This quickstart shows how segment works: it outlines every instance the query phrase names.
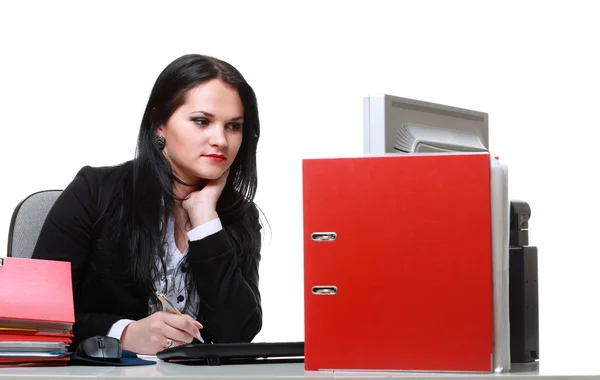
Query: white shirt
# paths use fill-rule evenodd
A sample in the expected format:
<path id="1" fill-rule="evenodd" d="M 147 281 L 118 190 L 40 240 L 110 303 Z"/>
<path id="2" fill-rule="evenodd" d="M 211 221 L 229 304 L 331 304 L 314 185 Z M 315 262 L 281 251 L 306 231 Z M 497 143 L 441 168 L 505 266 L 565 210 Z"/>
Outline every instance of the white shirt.
<path id="1" fill-rule="evenodd" d="M 167 267 L 166 272 L 166 277 L 159 276 L 155 282 L 155 288 L 167 296 L 171 303 L 181 310 L 185 304 L 188 297 L 190 297 L 189 303 L 188 314 L 194 318 L 197 317 L 196 313 L 199 300 L 196 291 L 192 295 L 187 294 L 187 290 L 181 274 L 181 262 L 188 249 L 181 253 L 176 245 L 174 234 L 174 219 L 171 217 L 168 224 L 166 240 L 164 243 L 166 251 L 165 263 Z M 218 232 L 223 228 L 220 219 L 216 218 L 201 225 L 187 232 L 188 241 L 196 241 Z M 121 319 L 113 324 L 109 331 L 108 336 L 120 339 L 123 331 L 133 320 L 127 319 Z M 157 309 L 156 306 L 149 302 L 149 315 L 162 309 L 161 307 Z M 159 261 L 158 268 L 163 267 Z"/>

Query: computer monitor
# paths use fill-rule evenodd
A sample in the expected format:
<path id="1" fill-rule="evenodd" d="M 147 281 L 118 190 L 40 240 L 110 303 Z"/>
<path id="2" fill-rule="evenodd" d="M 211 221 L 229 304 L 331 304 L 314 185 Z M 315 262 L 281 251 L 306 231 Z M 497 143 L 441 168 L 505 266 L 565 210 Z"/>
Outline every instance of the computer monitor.
<path id="1" fill-rule="evenodd" d="M 395 153 L 402 154 L 425 153 L 472 152 L 489 152 L 488 117 L 487 113 L 383 94 L 364 96 L 363 103 L 364 154 L 384 154 Z"/>

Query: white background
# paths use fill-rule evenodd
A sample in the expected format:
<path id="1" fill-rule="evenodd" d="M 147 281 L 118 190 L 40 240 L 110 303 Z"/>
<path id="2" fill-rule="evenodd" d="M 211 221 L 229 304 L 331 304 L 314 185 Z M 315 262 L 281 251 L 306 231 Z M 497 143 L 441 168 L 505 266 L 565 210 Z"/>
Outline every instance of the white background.
<path id="1" fill-rule="evenodd" d="M 260 283 L 264 304 L 264 327 L 256 341 L 303 340 L 301 158 L 362 154 L 362 96 L 368 93 L 385 93 L 489 112 L 491 150 L 510 166 L 510 198 L 527 200 L 532 208 L 530 243 L 539 247 L 539 262 L 541 355 L 544 368 L 570 368 L 579 358 L 600 358 L 600 334 L 598 304 L 599 277 L 598 216 L 600 212 L 597 155 L 597 140 L 600 79 L 598 51 L 600 28 L 592 2 L 375 1 L 353 2 L 346 1 L 246 2 L 203 1 L 125 2 L 5 1 L 0 3 L 0 157 L 2 164 L 2 195 L 0 199 L 0 244 L 5 247 L 11 213 L 18 202 L 29 193 L 48 188 L 64 188 L 83 165 L 113 165 L 132 158 L 144 105 L 157 74 L 173 59 L 189 52 L 213 55 L 228 61 L 241 70 L 258 95 L 262 128 L 259 150 L 259 188 L 256 200 L 266 214 L 272 229 L 264 247 Z M 361 309 L 349 316 L 361 330 Z"/>

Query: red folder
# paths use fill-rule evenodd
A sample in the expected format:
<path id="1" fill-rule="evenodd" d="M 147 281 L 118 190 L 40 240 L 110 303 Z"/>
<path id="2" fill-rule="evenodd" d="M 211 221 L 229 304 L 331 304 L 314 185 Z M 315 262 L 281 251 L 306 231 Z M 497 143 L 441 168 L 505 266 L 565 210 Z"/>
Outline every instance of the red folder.
<path id="1" fill-rule="evenodd" d="M 32 329 L 39 333 L 46 332 L 67 332 L 71 330 L 75 319 L 70 266 L 69 262 L 6 257 L 0 259 L 0 326 L 5 330 L 9 327 L 26 330 Z"/>
<path id="2" fill-rule="evenodd" d="M 471 154 L 395 155 L 390 156 L 329 159 L 307 159 L 303 161 L 303 184 L 305 315 L 305 370 L 343 369 L 352 370 L 460 371 L 492 372 L 494 348 L 490 186 L 490 155 L 483 153 Z"/>
<path id="3" fill-rule="evenodd" d="M 73 335 L 72 328 L 75 318 L 70 263 L 66 262 L 9 257 L 0 259 L 0 366 L 65 365 L 69 360 L 67 349 Z"/>

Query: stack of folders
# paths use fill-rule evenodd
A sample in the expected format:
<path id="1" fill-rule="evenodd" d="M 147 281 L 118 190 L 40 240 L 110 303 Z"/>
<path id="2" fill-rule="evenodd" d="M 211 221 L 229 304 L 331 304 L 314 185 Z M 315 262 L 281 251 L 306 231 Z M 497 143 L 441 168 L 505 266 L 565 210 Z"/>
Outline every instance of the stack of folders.
<path id="1" fill-rule="evenodd" d="M 45 366 L 66 365 L 69 359 L 67 351 L 73 335 L 74 311 L 70 263 L 66 262 L 7 257 L 0 259 L 0 366 Z"/>

